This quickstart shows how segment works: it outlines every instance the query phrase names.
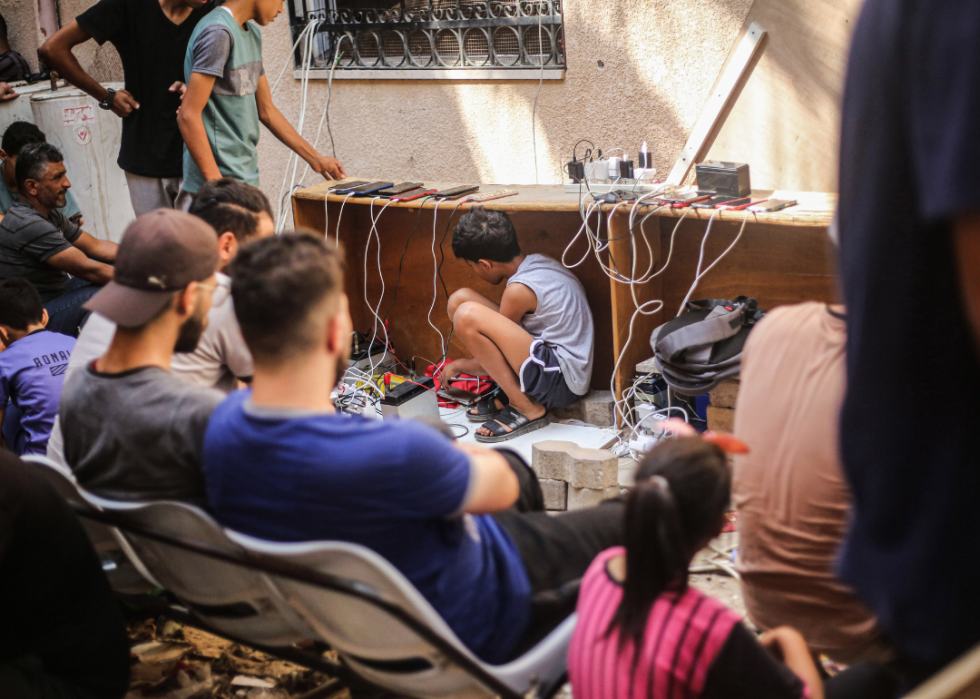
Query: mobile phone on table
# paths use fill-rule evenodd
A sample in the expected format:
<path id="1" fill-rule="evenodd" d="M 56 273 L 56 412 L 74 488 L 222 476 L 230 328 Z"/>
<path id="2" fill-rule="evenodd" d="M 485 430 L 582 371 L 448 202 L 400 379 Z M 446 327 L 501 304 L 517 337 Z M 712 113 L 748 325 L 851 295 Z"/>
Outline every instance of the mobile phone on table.
<path id="1" fill-rule="evenodd" d="M 742 198 L 729 195 L 717 195 L 690 205 L 691 208 L 700 209 L 712 209 L 719 205 L 737 200 Z"/>
<path id="2" fill-rule="evenodd" d="M 748 211 L 759 213 L 766 213 L 779 211 L 798 204 L 797 200 L 783 200 L 771 199 L 762 203 L 753 205 L 748 208 Z"/>
<path id="3" fill-rule="evenodd" d="M 752 205 L 758 205 L 768 200 L 762 198 L 752 199 L 751 198 L 741 203 L 732 202 L 718 206 L 717 208 L 721 210 L 732 211 L 738 211 L 746 209 Z"/>
<path id="4" fill-rule="evenodd" d="M 354 180 L 333 185 L 328 188 L 331 191 L 339 193 L 343 190 L 345 192 L 352 188 L 368 184 L 370 183 L 368 181 Z"/>
<path id="5" fill-rule="evenodd" d="M 465 195 L 478 190 L 480 185 L 464 185 L 436 192 L 435 197 L 441 199 L 453 200 L 458 199 Z"/>
<path id="6" fill-rule="evenodd" d="M 408 182 L 406 183 L 401 183 L 378 191 L 376 194 L 383 197 L 390 197 L 422 187 L 424 183 L 418 182 Z"/>
<path id="7" fill-rule="evenodd" d="M 435 194 L 437 190 L 433 189 L 427 189 L 423 187 L 417 188 L 391 197 L 391 202 L 399 202 L 412 201 L 427 196 Z"/>
<path id="8" fill-rule="evenodd" d="M 702 195 L 686 201 L 682 200 L 664 200 L 673 208 L 686 208 L 700 202 L 706 201 L 712 197 L 712 195 Z"/>

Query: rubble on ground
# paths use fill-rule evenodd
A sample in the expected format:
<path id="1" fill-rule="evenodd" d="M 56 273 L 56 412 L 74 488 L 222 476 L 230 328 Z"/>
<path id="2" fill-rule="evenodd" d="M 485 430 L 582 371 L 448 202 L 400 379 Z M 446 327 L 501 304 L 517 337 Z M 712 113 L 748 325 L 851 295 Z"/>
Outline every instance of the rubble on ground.
<path id="1" fill-rule="evenodd" d="M 331 679 L 322 674 L 171 620 L 149 619 L 129 624 L 132 660 L 131 684 L 126 699 L 294 699 L 327 683 Z M 340 689 L 329 699 L 350 699 L 346 689 Z"/>

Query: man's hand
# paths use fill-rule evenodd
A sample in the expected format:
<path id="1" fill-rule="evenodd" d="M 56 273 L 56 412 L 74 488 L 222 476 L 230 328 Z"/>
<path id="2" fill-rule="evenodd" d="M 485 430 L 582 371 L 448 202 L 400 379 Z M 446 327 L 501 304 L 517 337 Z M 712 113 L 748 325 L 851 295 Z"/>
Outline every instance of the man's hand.
<path id="1" fill-rule="evenodd" d="M 179 92 L 179 96 L 182 103 L 186 94 L 187 88 L 186 84 L 180 81 L 176 81 L 168 88 L 170 92 Z M 175 113 L 180 114 L 180 108 L 179 106 Z"/>
<path id="2" fill-rule="evenodd" d="M 82 227 L 84 223 L 81 211 L 70 217 L 68 220 L 77 226 Z"/>
<path id="3" fill-rule="evenodd" d="M 114 96 L 112 106 L 112 112 L 121 118 L 125 118 L 131 115 L 134 110 L 138 110 L 140 105 L 131 94 L 126 90 L 118 90 Z"/>
<path id="4" fill-rule="evenodd" d="M 0 82 L 0 101 L 4 102 L 16 99 L 19 95 L 7 82 Z"/>
<path id="5" fill-rule="evenodd" d="M 315 162 L 311 163 L 311 168 L 328 180 L 334 180 L 345 179 L 347 175 L 345 170 L 341 164 L 336 158 L 320 156 Z"/>

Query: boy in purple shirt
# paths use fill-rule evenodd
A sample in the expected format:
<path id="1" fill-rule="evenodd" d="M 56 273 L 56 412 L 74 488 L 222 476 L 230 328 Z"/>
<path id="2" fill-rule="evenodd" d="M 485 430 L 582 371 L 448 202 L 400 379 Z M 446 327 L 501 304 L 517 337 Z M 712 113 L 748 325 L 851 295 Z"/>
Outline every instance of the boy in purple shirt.
<path id="1" fill-rule="evenodd" d="M 6 348 L 0 354 L 0 422 L 4 423 L 3 433 L 0 437 L 0 446 L 7 447 L 19 455 L 34 454 L 45 454 L 48 440 L 57 411 L 65 374 L 75 339 L 65 335 L 45 330 L 48 320 L 48 313 L 43 307 L 39 294 L 31 282 L 22 278 L 0 280 L 0 340 Z M 10 406 L 12 415 L 6 415 Z"/>

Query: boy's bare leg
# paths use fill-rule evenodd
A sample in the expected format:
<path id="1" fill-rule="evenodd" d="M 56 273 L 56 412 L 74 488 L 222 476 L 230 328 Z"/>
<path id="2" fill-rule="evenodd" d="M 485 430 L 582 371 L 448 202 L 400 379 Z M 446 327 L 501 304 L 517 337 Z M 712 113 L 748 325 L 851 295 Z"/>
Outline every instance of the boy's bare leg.
<path id="1" fill-rule="evenodd" d="M 457 309 L 453 319 L 456 331 L 468 349 L 506 394 L 512 407 L 530 420 L 538 419 L 546 413 L 546 408 L 521 392 L 518 371 L 529 355 L 534 338 L 523 328 L 494 310 L 477 302 L 464 302 Z M 493 433 L 482 427 L 476 433 L 489 436 Z"/>
<path id="2" fill-rule="evenodd" d="M 459 306 L 466 302 L 470 302 L 477 303 L 493 310 L 499 312 L 499 304 L 495 303 L 475 290 L 468 288 L 461 288 L 449 296 L 447 307 L 448 315 L 453 322 Z"/>

